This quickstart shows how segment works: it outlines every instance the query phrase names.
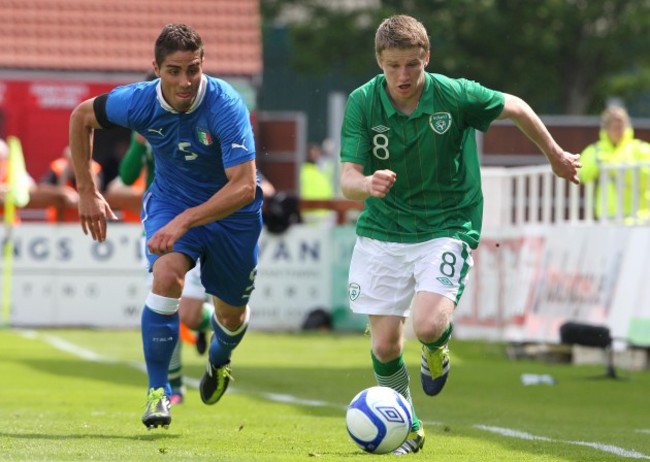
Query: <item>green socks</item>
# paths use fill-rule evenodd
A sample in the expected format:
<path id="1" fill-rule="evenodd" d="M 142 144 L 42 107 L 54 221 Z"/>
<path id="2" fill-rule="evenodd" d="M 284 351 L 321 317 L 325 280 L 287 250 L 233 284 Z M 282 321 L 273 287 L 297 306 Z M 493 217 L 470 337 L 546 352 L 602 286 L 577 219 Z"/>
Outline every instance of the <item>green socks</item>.
<path id="1" fill-rule="evenodd" d="M 214 311 L 214 309 L 212 305 L 208 303 L 204 303 L 203 306 L 202 318 L 200 323 L 196 330 L 199 331 L 206 331 L 210 326 L 210 319 Z"/>
<path id="2" fill-rule="evenodd" d="M 416 415 L 411 396 L 409 387 L 410 379 L 402 355 L 395 359 L 386 363 L 379 361 L 371 350 L 371 355 L 374 374 L 378 385 L 388 387 L 393 389 L 400 393 L 411 405 L 413 420 L 412 431 L 420 430 L 421 426 L 419 419 Z"/>
<path id="3" fill-rule="evenodd" d="M 449 340 L 453 331 L 453 323 L 450 323 L 446 330 L 443 333 L 440 338 L 436 341 L 431 343 L 427 343 L 421 342 L 423 344 L 432 351 L 443 346 L 448 343 Z"/>

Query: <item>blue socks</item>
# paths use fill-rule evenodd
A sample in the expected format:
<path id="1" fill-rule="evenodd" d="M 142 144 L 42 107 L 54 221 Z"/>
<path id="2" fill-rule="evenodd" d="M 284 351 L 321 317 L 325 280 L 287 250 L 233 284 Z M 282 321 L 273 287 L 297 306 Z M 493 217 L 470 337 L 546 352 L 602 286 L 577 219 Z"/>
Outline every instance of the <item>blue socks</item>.
<path id="1" fill-rule="evenodd" d="M 141 326 L 143 348 L 149 382 L 149 388 L 164 388 L 166 396 L 171 396 L 171 387 L 168 381 L 168 370 L 173 351 L 179 339 L 179 326 L 180 322 L 178 313 L 167 315 L 157 313 L 145 305 L 142 313 Z"/>
<path id="2" fill-rule="evenodd" d="M 246 318 L 242 325 L 235 331 L 228 330 L 219 323 L 214 315 L 211 318 L 211 324 L 213 329 L 214 335 L 210 344 L 209 353 L 210 362 L 216 367 L 221 366 L 229 362 L 232 352 L 241 341 L 245 334 L 248 326 L 249 318 L 249 313 L 247 313 Z"/>

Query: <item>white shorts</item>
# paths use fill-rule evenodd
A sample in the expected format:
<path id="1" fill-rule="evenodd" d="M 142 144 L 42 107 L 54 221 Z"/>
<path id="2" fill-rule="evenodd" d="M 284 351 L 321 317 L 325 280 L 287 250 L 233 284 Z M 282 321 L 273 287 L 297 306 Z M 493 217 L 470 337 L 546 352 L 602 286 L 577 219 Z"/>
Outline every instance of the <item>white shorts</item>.
<path id="1" fill-rule="evenodd" d="M 411 303 L 414 293 L 422 291 L 440 294 L 458 303 L 466 284 L 469 272 L 473 265 L 471 250 L 467 243 L 453 238 L 439 238 L 417 244 L 406 244 L 380 241 L 358 236 L 351 259 L 349 278 L 349 296 L 351 310 L 356 313 L 382 315 L 409 316 Z"/>
<path id="2" fill-rule="evenodd" d="M 200 260 L 198 260 L 195 266 L 190 270 L 186 273 L 184 285 L 182 293 L 182 297 L 205 300 L 206 296 L 205 290 L 201 282 Z"/>

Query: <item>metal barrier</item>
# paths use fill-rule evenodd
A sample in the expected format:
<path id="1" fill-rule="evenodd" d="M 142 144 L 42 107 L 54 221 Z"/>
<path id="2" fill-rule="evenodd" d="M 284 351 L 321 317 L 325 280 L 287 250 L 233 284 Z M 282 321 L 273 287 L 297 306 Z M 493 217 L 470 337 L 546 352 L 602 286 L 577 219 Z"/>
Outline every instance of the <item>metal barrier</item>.
<path id="1" fill-rule="evenodd" d="M 485 212 L 487 225 L 516 226 L 527 224 L 541 224 L 545 225 L 565 223 L 594 222 L 631 225 L 648 223 L 648 217 L 644 215 L 643 210 L 647 210 L 650 197 L 650 191 L 640 189 L 650 176 L 650 161 L 641 163 L 601 165 L 601 174 L 597 182 L 575 185 L 554 175 L 549 165 L 505 168 L 485 167 L 482 171 L 485 198 Z M 596 195 L 597 188 L 606 189 L 609 183 L 614 184 L 617 192 L 613 215 L 603 214 L 599 217 L 595 217 Z M 628 187 L 632 195 L 632 210 L 627 216 L 624 212 L 624 192 Z M 608 210 L 610 206 L 608 194 L 601 194 L 601 210 Z M 646 176 L 646 181 L 642 181 L 642 175 Z"/>

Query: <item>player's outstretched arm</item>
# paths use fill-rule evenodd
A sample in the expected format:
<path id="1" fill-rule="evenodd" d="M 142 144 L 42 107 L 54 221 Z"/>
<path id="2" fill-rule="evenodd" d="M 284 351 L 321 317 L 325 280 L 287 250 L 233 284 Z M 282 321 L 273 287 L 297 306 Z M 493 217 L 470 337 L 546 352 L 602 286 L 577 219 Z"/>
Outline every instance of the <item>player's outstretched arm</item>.
<path id="1" fill-rule="evenodd" d="M 579 185 L 578 170 L 581 167 L 579 154 L 569 153 L 559 146 L 539 117 L 527 103 L 520 98 L 506 93 L 504 107 L 499 119 L 511 119 L 525 135 L 538 146 L 548 159 L 554 173 L 558 176 Z"/>
<path id="2" fill-rule="evenodd" d="M 92 239 L 101 242 L 106 239 L 106 218 L 118 219 L 98 189 L 99 185 L 95 184 L 92 168 L 92 143 L 94 129 L 101 128 L 95 116 L 93 105 L 94 97 L 79 104 L 72 112 L 69 125 L 69 144 L 79 197 L 79 215 L 82 228 L 85 234 L 91 233 Z"/>

